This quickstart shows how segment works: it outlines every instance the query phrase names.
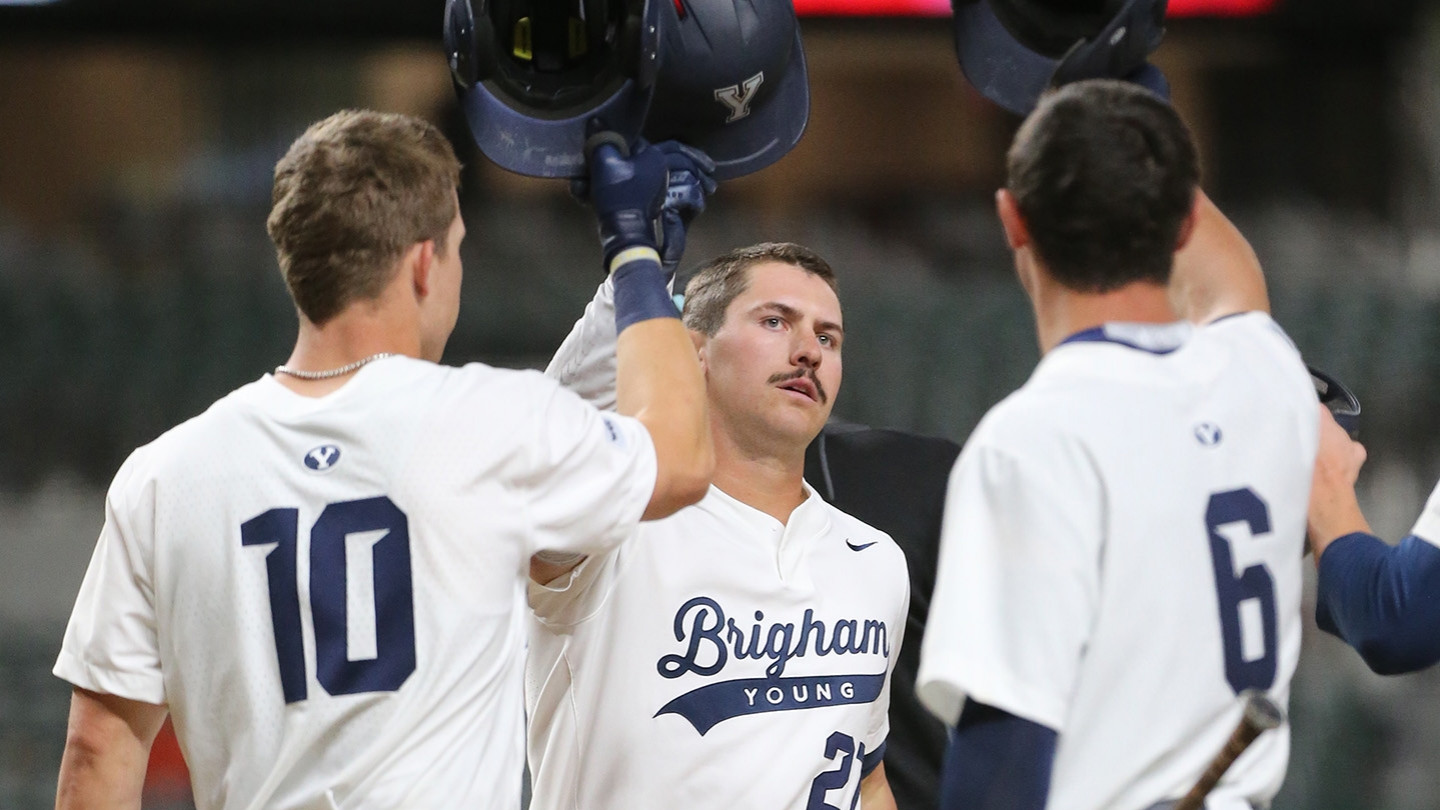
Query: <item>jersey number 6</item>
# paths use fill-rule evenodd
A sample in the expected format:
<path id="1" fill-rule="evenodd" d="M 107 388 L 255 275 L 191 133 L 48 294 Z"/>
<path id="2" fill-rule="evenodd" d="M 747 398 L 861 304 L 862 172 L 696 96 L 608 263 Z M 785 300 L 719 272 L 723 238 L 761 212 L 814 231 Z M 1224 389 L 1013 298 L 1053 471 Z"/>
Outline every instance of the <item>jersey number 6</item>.
<path id="1" fill-rule="evenodd" d="M 1206 516 L 1225 656 L 1225 677 L 1237 695 L 1247 688 L 1266 690 L 1274 683 L 1277 666 L 1277 618 L 1274 580 L 1268 568 L 1262 563 L 1249 566 L 1236 575 L 1232 543 L 1219 531 L 1223 525 L 1244 523 L 1252 537 L 1271 532 L 1268 506 L 1253 490 L 1246 488 L 1213 494 L 1209 500 Z M 1247 615 L 1251 618 L 1248 635 L 1242 618 Z"/>
<path id="2" fill-rule="evenodd" d="M 411 563 L 407 516 L 386 496 L 333 503 L 324 509 L 310 532 L 310 598 L 316 654 L 316 679 L 331 696 L 397 690 L 414 670 L 416 661 Z M 298 508 L 275 508 L 241 524 L 243 546 L 273 546 L 266 556 L 269 596 L 281 684 L 286 704 L 307 699 L 307 682 L 297 574 Z M 373 584 L 373 637 L 367 632 L 370 616 L 349 616 L 351 607 L 365 609 L 355 597 Z M 352 574 L 362 581 L 349 583 Z"/>

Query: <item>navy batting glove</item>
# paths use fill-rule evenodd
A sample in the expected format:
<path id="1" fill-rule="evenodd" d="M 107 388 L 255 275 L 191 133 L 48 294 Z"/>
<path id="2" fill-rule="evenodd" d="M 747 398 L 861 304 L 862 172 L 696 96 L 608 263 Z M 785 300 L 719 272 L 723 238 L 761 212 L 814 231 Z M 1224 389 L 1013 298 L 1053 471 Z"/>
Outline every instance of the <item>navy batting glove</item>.
<path id="1" fill-rule="evenodd" d="M 684 254 L 688 227 L 705 209 L 707 194 L 714 192 L 718 185 L 711 175 L 714 169 L 714 162 L 700 150 L 672 141 L 657 144 L 655 148 L 666 154 L 669 176 L 665 201 L 660 216 L 661 236 L 660 263 L 667 277 L 673 277 Z"/>
<path id="2" fill-rule="evenodd" d="M 589 172 L 587 197 L 596 215 L 605 265 L 608 271 L 617 255 L 628 249 L 639 248 L 658 252 L 658 239 L 655 225 L 665 199 L 669 170 L 664 152 L 641 142 L 628 155 L 623 149 L 624 144 L 613 132 L 593 135 L 587 145 Z"/>

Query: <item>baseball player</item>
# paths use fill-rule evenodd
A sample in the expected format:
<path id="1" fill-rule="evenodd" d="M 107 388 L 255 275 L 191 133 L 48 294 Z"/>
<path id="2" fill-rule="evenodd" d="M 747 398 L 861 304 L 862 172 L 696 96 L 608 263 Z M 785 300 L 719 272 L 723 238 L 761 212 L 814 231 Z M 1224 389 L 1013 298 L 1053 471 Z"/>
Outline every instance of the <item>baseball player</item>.
<path id="1" fill-rule="evenodd" d="M 1359 506 L 1353 487 L 1367 452 L 1327 413 L 1321 417 L 1321 436 L 1308 515 L 1308 535 L 1318 568 L 1317 622 L 1322 629 L 1338 636 L 1357 650 L 1370 668 L 1378 674 L 1400 674 L 1428 668 L 1440 660 L 1440 485 L 1435 489 L 1410 534 L 1394 547 L 1375 537 Z"/>
<path id="2" fill-rule="evenodd" d="M 1134 84 L 1096 79 L 1068 85 L 1044 97 L 1014 138 L 997 207 L 1024 287 L 1033 304 L 1043 358 L 1028 383 L 990 411 L 965 445 L 950 481 L 939 565 L 916 692 L 955 731 L 946 760 L 942 807 L 1137 810 L 1183 795 L 1228 739 L 1241 713 L 1240 692 L 1258 688 L 1284 706 L 1300 644 L 1301 538 L 1317 439 L 1315 390 L 1298 352 L 1270 316 L 1259 265 L 1243 239 L 1197 188 L 1196 154 L 1189 133 L 1168 103 Z M 1283 729 L 1263 737 L 1235 764 L 1207 800 L 1211 810 L 1265 807 L 1281 785 L 1288 755 L 1288 733 Z"/>
<path id="3" fill-rule="evenodd" d="M 448 143 L 432 126 L 411 117 L 348 110 L 311 126 L 279 161 L 268 227 L 299 316 L 299 339 L 286 363 L 130 455 L 108 491 L 105 521 L 54 671 L 75 686 L 57 808 L 138 807 L 149 747 L 168 711 L 189 767 L 198 808 L 518 807 L 520 799 L 525 576 L 532 554 L 605 553 L 634 533 L 638 520 L 663 517 L 704 495 L 712 460 L 699 366 L 664 286 L 651 231 L 633 225 L 659 214 L 669 164 L 685 158 L 654 147 L 623 159 L 612 149 L 591 166 L 591 197 L 606 245 L 618 318 L 618 413 L 603 414 L 538 373 L 436 365 L 457 318 L 462 268 L 458 249 L 465 232 L 455 196 L 460 167 Z"/>
<path id="4" fill-rule="evenodd" d="M 908 592 L 904 555 L 889 537 L 827 504 L 802 478 L 805 449 L 824 425 L 840 386 L 844 331 L 832 270 L 818 255 L 795 244 L 764 244 L 731 252 L 705 264 L 687 285 L 684 313 L 705 373 L 717 462 L 715 483 L 702 501 L 664 520 L 641 525 L 625 547 L 533 571 L 530 602 L 535 612 L 526 671 L 535 810 L 594 808 L 813 808 L 894 807 L 883 768 L 890 675 L 903 638 Z M 604 283 L 546 372 L 591 401 L 604 405 L 611 398 L 613 333 L 610 286 Z"/>

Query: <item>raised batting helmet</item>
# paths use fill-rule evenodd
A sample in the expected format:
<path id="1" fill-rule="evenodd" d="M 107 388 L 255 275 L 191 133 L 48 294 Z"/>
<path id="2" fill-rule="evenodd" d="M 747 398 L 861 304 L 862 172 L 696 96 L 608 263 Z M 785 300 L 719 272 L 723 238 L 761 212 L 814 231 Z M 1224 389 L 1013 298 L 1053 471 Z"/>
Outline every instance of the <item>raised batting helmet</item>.
<path id="1" fill-rule="evenodd" d="M 1142 69 L 1163 36 L 1167 0 L 952 0 L 956 48 L 963 72 L 972 85 L 986 97 L 1015 113 L 1028 114 L 1046 88 L 1088 78 L 1126 78 Z M 1163 78 L 1155 72 L 1156 81 L 1163 85 Z"/>
<path id="2" fill-rule="evenodd" d="M 473 0 L 447 0 L 444 34 L 451 73 L 473 136 L 482 153 L 502 167 L 526 175 L 544 177 L 579 177 L 585 173 L 584 145 L 591 120 L 629 140 L 639 135 L 649 105 L 659 60 L 656 9 L 669 6 L 672 0 Z"/>
<path id="3" fill-rule="evenodd" d="M 1361 405 L 1355 394 L 1336 378 L 1312 366 L 1306 365 L 1320 401 L 1331 413 L 1339 425 L 1354 439 L 1359 439 L 1359 422 L 1361 414 Z"/>
<path id="4" fill-rule="evenodd" d="M 799 141 L 808 120 L 809 103 L 808 80 L 799 29 L 790 0 L 663 0 L 659 5 L 662 62 L 643 135 L 652 141 L 678 140 L 703 150 L 716 162 L 715 179 L 723 180 L 755 172 L 777 161 Z"/>

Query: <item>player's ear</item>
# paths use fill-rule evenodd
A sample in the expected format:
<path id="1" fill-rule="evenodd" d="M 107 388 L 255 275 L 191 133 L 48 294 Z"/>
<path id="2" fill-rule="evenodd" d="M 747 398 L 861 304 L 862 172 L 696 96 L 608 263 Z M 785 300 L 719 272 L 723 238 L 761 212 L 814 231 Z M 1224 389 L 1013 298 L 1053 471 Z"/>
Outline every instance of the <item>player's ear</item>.
<path id="1" fill-rule="evenodd" d="M 688 332 L 697 353 L 697 356 L 701 366 L 702 372 L 706 370 L 706 350 L 708 342 L 708 338 L 702 331 L 691 329 Z"/>
<path id="2" fill-rule="evenodd" d="M 1006 234 L 1008 244 L 1012 251 L 1017 251 L 1029 245 L 1031 240 L 1028 228 L 1019 210 L 1017 201 L 1008 189 L 1002 188 L 996 192 L 996 208 Z"/>
<path id="3" fill-rule="evenodd" d="M 433 269 L 435 258 L 435 244 L 433 240 L 427 240 L 413 244 L 408 250 L 402 260 L 402 272 L 409 276 L 417 299 L 422 299 L 428 295 L 431 287 L 431 273 Z"/>

